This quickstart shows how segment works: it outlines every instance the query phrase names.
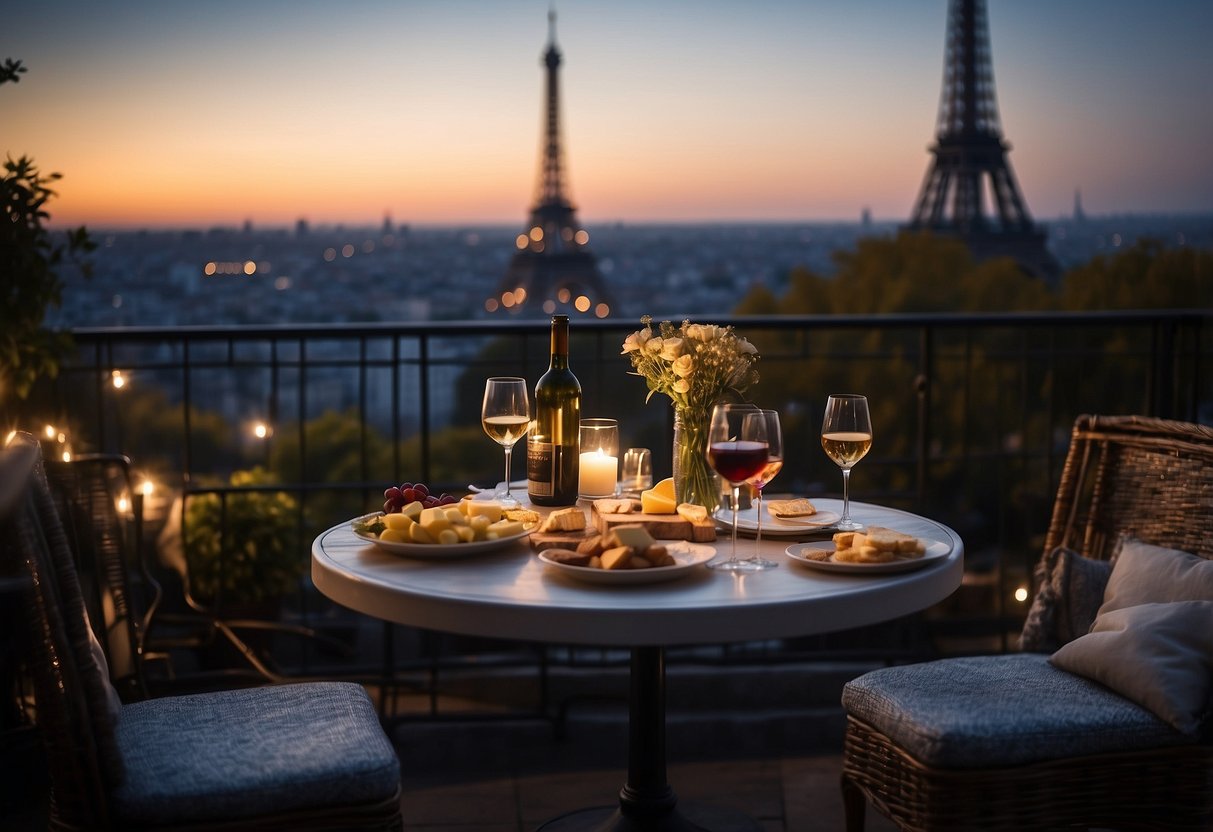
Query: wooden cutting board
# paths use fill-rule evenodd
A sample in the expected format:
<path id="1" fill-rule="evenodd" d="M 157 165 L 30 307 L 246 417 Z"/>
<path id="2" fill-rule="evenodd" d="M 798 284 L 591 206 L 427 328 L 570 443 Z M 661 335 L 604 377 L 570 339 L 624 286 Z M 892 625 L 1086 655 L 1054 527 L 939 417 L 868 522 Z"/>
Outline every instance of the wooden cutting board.
<path id="1" fill-rule="evenodd" d="M 632 501 L 635 510 L 624 513 L 599 510 L 600 504 L 605 508 L 613 508 L 621 500 L 602 500 L 594 502 L 591 513 L 591 523 L 599 532 L 606 533 L 616 526 L 620 525 L 635 524 L 644 526 L 655 539 L 680 539 L 698 542 L 709 542 L 717 540 L 715 524 L 710 516 L 703 521 L 694 523 L 676 514 L 647 514 L 639 511 L 640 501 Z"/>

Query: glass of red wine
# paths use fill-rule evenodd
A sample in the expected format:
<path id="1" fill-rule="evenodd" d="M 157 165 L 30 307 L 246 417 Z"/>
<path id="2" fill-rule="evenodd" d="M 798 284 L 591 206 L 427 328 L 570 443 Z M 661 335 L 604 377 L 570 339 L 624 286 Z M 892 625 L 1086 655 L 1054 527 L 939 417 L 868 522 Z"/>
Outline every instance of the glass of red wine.
<path id="1" fill-rule="evenodd" d="M 766 421 L 761 410 L 749 404 L 721 404 L 713 408 L 707 442 L 706 455 L 712 468 L 728 482 L 732 490 L 732 540 L 730 557 L 725 560 L 713 560 L 706 565 L 710 568 L 733 572 L 752 572 L 776 566 L 774 562 L 761 559 L 737 559 L 737 520 L 741 486 L 748 480 L 762 472 L 769 459 L 769 444 Z"/>

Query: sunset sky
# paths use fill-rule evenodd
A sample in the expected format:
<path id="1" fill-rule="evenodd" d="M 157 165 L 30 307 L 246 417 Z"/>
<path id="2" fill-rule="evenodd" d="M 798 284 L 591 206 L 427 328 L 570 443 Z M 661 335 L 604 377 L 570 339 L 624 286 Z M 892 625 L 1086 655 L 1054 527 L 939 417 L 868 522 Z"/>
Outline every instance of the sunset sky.
<path id="1" fill-rule="evenodd" d="M 533 196 L 539 155 L 548 0 L 247 0 L 92 2 L 10 3 L 0 27 L 0 58 L 20 58 L 29 70 L 19 83 L 0 86 L 0 152 L 33 155 L 43 168 L 64 173 L 51 209 L 55 223 L 111 227 L 205 226 L 253 221 L 256 226 L 380 222 L 384 215 L 413 224 L 523 223 Z M 946 0 L 611 0 L 560 0 L 557 4 L 565 146 L 571 195 L 584 222 L 857 220 L 865 207 L 878 219 L 906 218 L 928 165 L 942 80 Z M 988 0 L 999 110 L 1014 169 L 1033 216 L 1046 220 L 1071 211 L 1077 188 L 1089 214 L 1213 212 L 1213 8 L 1210 0 Z"/>

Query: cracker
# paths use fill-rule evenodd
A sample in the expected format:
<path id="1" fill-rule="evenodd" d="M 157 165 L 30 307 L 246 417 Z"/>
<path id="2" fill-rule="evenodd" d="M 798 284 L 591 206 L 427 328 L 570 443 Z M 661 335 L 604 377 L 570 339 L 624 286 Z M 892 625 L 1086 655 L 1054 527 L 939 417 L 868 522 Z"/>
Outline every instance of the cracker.
<path id="1" fill-rule="evenodd" d="M 782 500 L 767 500 L 768 511 L 772 516 L 780 518 L 791 518 L 811 516 L 817 513 L 815 506 L 806 498 L 797 498 Z"/>
<path id="2" fill-rule="evenodd" d="M 550 560 L 564 564 L 576 566 L 589 567 L 591 564 L 592 556 L 587 553 L 583 553 L 565 549 L 555 548 L 545 550 L 544 555 Z"/>

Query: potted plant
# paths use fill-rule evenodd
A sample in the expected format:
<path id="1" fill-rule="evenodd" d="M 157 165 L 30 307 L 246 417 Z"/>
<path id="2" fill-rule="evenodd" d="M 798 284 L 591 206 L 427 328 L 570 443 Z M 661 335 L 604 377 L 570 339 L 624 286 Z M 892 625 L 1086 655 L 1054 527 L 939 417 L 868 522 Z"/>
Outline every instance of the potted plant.
<path id="1" fill-rule="evenodd" d="M 262 467 L 249 470 L 237 471 L 230 476 L 230 485 L 236 489 L 225 494 L 209 493 L 190 496 L 186 502 L 182 536 L 190 593 L 201 601 L 232 610 L 233 605 L 250 607 L 276 615 L 282 597 L 296 590 L 307 560 L 299 554 L 298 502 L 287 493 L 263 488 L 272 484 L 272 479 Z"/>

